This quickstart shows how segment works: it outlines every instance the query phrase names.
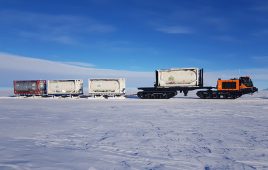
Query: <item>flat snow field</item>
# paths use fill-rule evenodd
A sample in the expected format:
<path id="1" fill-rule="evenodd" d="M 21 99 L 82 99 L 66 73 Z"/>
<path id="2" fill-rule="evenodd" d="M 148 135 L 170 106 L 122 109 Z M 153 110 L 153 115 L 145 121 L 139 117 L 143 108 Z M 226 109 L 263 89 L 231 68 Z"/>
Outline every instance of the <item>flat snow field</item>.
<path id="1" fill-rule="evenodd" d="M 192 97 L 179 97 L 167 100 L 147 100 L 135 99 L 101 100 L 79 99 L 21 99 L 4 97 L 0 98 L 0 170 L 121 170 L 129 169 L 146 170 L 186 170 L 243 169 L 247 170 L 256 169 L 268 169 L 268 93 L 260 92 L 254 96 L 249 95 L 235 100 L 205 100 Z"/>

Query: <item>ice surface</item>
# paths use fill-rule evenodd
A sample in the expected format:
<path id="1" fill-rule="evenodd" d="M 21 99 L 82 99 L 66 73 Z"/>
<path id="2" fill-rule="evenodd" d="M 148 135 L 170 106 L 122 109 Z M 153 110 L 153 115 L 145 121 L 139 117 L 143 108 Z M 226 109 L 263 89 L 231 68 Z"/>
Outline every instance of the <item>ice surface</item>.
<path id="1" fill-rule="evenodd" d="M 195 170 L 200 169 L 208 170 L 219 169 L 268 169 L 268 93 L 262 92 L 252 96 L 248 95 L 235 100 L 208 100 L 198 99 L 193 95 L 189 97 L 178 97 L 168 100 L 142 100 L 133 98 L 122 100 L 55 99 L 21 99 L 4 97 L 0 98 L 0 170 L 104 170 L 114 169 L 118 170 L 129 169 L 160 170 L 191 169 Z"/>

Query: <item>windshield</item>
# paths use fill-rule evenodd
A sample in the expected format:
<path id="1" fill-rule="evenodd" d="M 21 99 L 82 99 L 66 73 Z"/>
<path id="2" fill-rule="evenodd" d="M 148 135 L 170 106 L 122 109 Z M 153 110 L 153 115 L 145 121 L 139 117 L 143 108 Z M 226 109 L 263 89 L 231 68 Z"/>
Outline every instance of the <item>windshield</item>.
<path id="1" fill-rule="evenodd" d="M 241 84 L 243 84 L 248 87 L 253 87 L 253 84 L 250 78 L 248 77 L 242 77 L 240 78 Z"/>

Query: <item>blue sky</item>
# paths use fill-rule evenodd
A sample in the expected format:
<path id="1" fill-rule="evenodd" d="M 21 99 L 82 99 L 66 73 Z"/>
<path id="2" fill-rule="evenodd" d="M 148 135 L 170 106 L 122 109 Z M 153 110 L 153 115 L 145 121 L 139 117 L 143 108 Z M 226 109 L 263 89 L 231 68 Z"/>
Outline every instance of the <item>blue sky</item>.
<path id="1" fill-rule="evenodd" d="M 71 63 L 77 65 L 93 67 L 99 69 L 107 69 L 137 71 L 146 72 L 161 68 L 182 67 L 201 67 L 208 71 L 232 70 L 236 72 L 240 70 L 261 69 L 268 69 L 268 1 L 262 0 L 193 0 L 189 1 L 179 0 L 87 0 L 75 1 L 29 0 L 25 1 L 17 0 L 0 0 L 0 52 L 59 62 Z M 268 88 L 266 80 L 261 79 L 262 86 L 266 83 Z"/>

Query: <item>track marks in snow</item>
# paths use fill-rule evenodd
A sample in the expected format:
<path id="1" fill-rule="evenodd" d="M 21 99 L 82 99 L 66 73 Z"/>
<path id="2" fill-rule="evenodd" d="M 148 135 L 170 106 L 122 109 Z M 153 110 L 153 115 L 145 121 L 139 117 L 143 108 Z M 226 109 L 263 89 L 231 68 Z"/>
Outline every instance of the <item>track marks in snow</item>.
<path id="1" fill-rule="evenodd" d="M 178 99 L 156 101 L 144 100 L 107 101 L 69 100 L 15 100 L 1 101 L 0 115 L 5 119 L 0 119 L 1 137 L 1 145 L 9 147 L 0 147 L 0 154 L 4 158 L 0 158 L 1 167 L 12 165 L 22 168 L 34 165 L 32 169 L 44 166 L 49 169 L 48 164 L 53 164 L 52 169 L 79 169 L 80 164 L 85 169 L 138 169 L 149 170 L 166 169 L 170 170 L 177 169 L 256 169 L 254 168 L 265 169 L 268 158 L 267 152 L 268 144 L 268 133 L 264 130 L 268 128 L 267 105 L 267 100 L 256 99 L 241 99 L 232 101 L 204 100 L 190 99 L 186 100 L 177 98 Z M 9 142 L 6 137 L 12 137 L 16 142 Z M 57 155 L 59 160 L 51 160 L 52 155 Z M 70 165 L 74 161 L 77 165 Z M 22 154 L 26 159 L 21 159 Z"/>

